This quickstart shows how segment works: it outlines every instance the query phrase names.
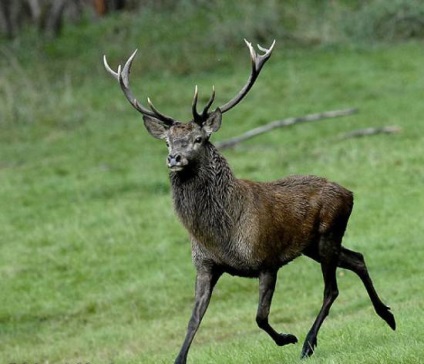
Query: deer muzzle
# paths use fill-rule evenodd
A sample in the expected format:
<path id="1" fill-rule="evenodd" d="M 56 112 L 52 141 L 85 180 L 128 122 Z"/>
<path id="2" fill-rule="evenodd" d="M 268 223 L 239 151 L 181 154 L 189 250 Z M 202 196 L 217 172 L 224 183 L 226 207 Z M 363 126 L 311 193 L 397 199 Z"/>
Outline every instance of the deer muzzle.
<path id="1" fill-rule="evenodd" d="M 180 155 L 181 154 L 169 154 L 167 158 L 167 162 L 168 168 L 172 171 L 180 171 L 188 164 L 188 160 Z"/>

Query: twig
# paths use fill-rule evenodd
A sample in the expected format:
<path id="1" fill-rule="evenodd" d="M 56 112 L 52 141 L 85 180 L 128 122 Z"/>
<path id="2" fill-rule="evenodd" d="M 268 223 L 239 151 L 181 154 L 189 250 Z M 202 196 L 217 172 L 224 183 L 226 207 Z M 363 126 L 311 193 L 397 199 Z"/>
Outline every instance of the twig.
<path id="1" fill-rule="evenodd" d="M 339 139 L 357 138 L 361 137 L 366 136 L 381 134 L 388 134 L 399 133 L 401 130 L 401 128 L 397 126 L 386 126 L 382 127 L 373 127 L 362 129 L 355 130 L 344 134 Z"/>
<path id="2" fill-rule="evenodd" d="M 333 118 L 351 115 L 357 112 L 357 108 L 352 108 L 350 109 L 338 110 L 330 111 L 302 116 L 298 117 L 294 117 L 281 120 L 273 121 L 260 127 L 255 128 L 248 131 L 244 133 L 237 137 L 231 138 L 215 144 L 218 149 L 223 149 L 230 148 L 241 142 L 279 127 L 286 127 L 291 126 L 297 123 L 316 121 L 329 118 Z"/>

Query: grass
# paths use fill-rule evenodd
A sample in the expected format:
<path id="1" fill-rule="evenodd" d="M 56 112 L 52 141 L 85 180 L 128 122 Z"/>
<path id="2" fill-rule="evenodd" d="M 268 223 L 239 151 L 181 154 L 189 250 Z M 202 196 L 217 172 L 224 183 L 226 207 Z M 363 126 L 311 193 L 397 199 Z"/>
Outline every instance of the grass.
<path id="1" fill-rule="evenodd" d="M 0 363 L 170 363 L 175 358 L 183 339 L 192 304 L 194 275 L 186 233 L 173 214 L 165 163 L 165 146 L 147 135 L 137 114 L 128 105 L 115 82 L 106 75 L 100 62 L 102 53 L 110 54 L 110 64 L 121 62 L 134 47 L 141 46 L 132 75 L 136 95 L 150 96 L 162 111 L 187 120 L 194 85 L 198 83 L 203 99 L 207 99 L 211 85 L 216 85 L 218 104 L 225 102 L 239 89 L 250 71 L 247 52 L 242 43 L 222 49 L 203 45 L 204 33 L 193 35 L 191 49 L 184 40 L 190 30 L 182 27 L 173 38 L 166 28 L 153 30 L 154 45 L 136 19 L 127 14 L 84 27 L 81 34 L 69 27 L 61 39 L 48 43 L 36 41 L 33 48 L 24 47 L 29 37 L 3 47 L 0 74 L 0 243 Z M 399 329 L 393 333 L 373 312 L 361 282 L 350 273 L 339 270 L 340 295 L 320 333 L 318 351 L 307 363 L 419 363 L 423 355 L 422 231 L 424 130 L 422 125 L 424 80 L 422 42 L 372 46 L 325 45 L 318 47 L 296 48 L 281 46 L 278 38 L 275 52 L 248 98 L 224 117 L 223 126 L 213 140 L 223 140 L 269 120 L 344 107 L 359 107 L 360 113 L 352 117 L 274 131 L 224 152 L 238 177 L 267 181 L 291 174 L 320 174 L 338 182 L 356 192 L 355 206 L 344 244 L 365 254 L 376 288 L 395 313 Z M 189 363 L 256 363 L 299 362 L 300 344 L 279 348 L 255 325 L 257 281 L 224 276 L 219 283 L 203 323 L 190 352 Z M 296 334 L 302 342 L 318 311 L 322 297 L 322 282 L 319 266 L 302 257 L 281 270 L 270 319 L 279 329 Z M 402 133 L 341 141 L 337 136 L 355 128 L 398 124 Z M 188 14 L 175 22 L 194 21 L 190 24 L 200 30 L 204 19 Z M 190 62 L 182 66 L 177 62 L 190 52 Z M 165 15 L 156 15 L 143 27 L 147 27 Z M 157 63 L 150 58 L 161 56 Z M 121 25 L 120 31 L 110 30 Z"/>

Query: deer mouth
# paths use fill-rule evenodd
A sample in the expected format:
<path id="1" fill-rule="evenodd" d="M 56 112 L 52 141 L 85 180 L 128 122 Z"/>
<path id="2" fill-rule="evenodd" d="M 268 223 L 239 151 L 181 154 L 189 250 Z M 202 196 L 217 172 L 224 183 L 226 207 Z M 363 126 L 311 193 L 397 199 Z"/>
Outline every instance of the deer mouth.
<path id="1" fill-rule="evenodd" d="M 183 170 L 184 168 L 184 166 L 176 165 L 172 166 L 168 166 L 169 170 L 172 172 L 178 172 Z"/>
<path id="2" fill-rule="evenodd" d="M 168 158 L 167 167 L 168 165 L 169 170 L 173 172 L 177 172 L 182 171 L 188 164 L 188 160 L 185 158 L 180 158 Z"/>

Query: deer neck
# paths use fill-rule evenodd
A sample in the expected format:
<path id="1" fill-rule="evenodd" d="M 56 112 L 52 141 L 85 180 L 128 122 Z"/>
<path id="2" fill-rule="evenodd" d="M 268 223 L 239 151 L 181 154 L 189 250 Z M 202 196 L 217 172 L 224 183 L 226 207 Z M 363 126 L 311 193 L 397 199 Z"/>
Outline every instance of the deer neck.
<path id="1" fill-rule="evenodd" d="M 236 213 L 233 206 L 238 205 L 233 202 L 237 197 L 236 180 L 226 160 L 210 142 L 205 145 L 205 151 L 201 157 L 190 169 L 179 172 L 171 172 L 170 177 L 172 189 L 174 205 L 176 211 L 179 217 L 192 236 L 198 240 L 207 240 L 212 241 L 228 239 L 226 235 L 232 228 Z"/>

